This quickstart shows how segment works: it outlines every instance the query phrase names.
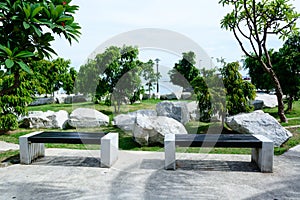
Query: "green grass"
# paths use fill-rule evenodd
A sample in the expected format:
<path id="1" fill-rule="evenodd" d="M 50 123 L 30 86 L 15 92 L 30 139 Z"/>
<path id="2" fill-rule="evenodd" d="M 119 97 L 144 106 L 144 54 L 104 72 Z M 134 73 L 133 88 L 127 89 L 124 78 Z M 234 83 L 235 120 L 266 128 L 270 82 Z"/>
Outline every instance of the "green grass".
<path id="1" fill-rule="evenodd" d="M 293 103 L 293 107 L 292 111 L 286 111 L 285 114 L 287 118 L 299 118 L 300 116 L 300 101 L 294 101 Z M 278 109 L 277 107 L 275 108 L 266 108 L 265 107 L 264 112 L 268 113 L 277 119 L 279 119 L 278 114 Z M 287 108 L 286 104 L 285 107 L 286 108 Z M 299 124 L 300 126 L 300 121 Z"/>
<path id="2" fill-rule="evenodd" d="M 147 147 L 140 147 L 137 143 L 133 141 L 131 133 L 127 133 L 116 127 L 110 125 L 105 127 L 86 129 L 71 129 L 67 130 L 53 129 L 51 130 L 47 129 L 47 131 L 67 131 L 110 132 L 119 132 L 119 145 L 121 150 L 146 151 L 163 151 L 163 145 L 155 145 Z M 54 111 L 65 110 L 70 113 L 75 109 L 80 107 L 96 109 L 108 115 L 112 119 L 114 115 L 114 111 L 112 106 L 106 106 L 102 104 L 96 104 L 89 102 L 84 103 L 64 104 L 57 104 L 38 106 L 30 106 L 28 110 L 31 111 L 45 111 L 50 110 Z M 194 133 L 201 134 L 206 133 L 208 130 L 213 131 L 215 128 L 219 133 L 220 123 L 213 122 L 209 123 L 199 122 L 190 122 L 184 126 L 189 133 Z M 279 155 L 287 151 L 288 149 L 300 144 L 300 128 L 288 129 L 293 133 L 293 137 L 280 147 L 275 148 L 274 151 L 275 155 Z M 0 140 L 17 144 L 19 143 L 19 137 L 28 133 L 36 131 L 46 131 L 42 129 L 18 129 L 18 130 L 10 132 L 4 134 L 0 134 Z M 129 105 L 125 105 L 121 107 L 121 112 L 124 113 L 130 112 L 142 109 L 155 109 L 155 105 L 161 100 L 146 100 L 139 104 Z M 283 123 L 282 126 L 291 126 L 300 125 L 300 101 L 294 102 L 294 110 L 285 114 L 290 118 L 289 123 Z M 250 154 L 252 149 L 238 148 L 213 148 L 209 150 L 209 153 L 224 154 Z M 88 145 L 66 144 L 46 144 L 46 148 L 58 148 L 81 149 L 99 149 L 99 145 Z M 177 148 L 177 152 L 198 153 L 206 153 L 208 150 L 200 148 Z M 18 156 L 19 151 L 8 151 L 0 153 L 0 162 L 10 157 Z M 264 109 L 264 111 L 269 113 L 278 119 L 277 112 L 277 107 L 272 109 Z M 225 126 L 223 132 L 228 131 Z"/>

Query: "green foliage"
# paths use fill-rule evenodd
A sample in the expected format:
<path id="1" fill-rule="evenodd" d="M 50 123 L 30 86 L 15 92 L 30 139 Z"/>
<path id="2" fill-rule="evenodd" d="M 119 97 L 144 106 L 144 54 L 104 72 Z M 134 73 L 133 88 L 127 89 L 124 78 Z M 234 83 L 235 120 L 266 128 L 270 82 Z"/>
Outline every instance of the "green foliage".
<path id="1" fill-rule="evenodd" d="M 195 53 L 190 51 L 191 52 L 186 52 L 182 53 L 182 59 L 177 63 L 175 63 L 175 65 L 172 70 L 169 71 L 170 78 L 172 83 L 175 85 L 181 86 L 181 87 L 185 88 L 189 88 L 191 83 L 194 79 L 200 75 L 200 71 L 195 66 L 196 62 L 195 60 L 196 56 Z"/>
<path id="2" fill-rule="evenodd" d="M 30 79 L 34 76 L 34 69 L 33 62 L 43 59 L 45 57 L 50 58 L 55 52 L 51 47 L 51 43 L 54 39 L 54 35 L 62 35 L 71 43 L 74 39 L 76 42 L 80 34 L 80 28 L 74 20 L 73 16 L 79 7 L 71 5 L 71 0 L 41 0 L 37 1 L 33 0 L 17 0 L 13 1 L 5 0 L 0 3 L 0 76 L 0 107 L 1 105 L 0 116 L 13 114 L 18 115 L 27 113 L 25 107 L 31 101 L 32 91 L 33 89 L 32 85 L 37 82 Z M 7 119 L 14 119 L 11 117 L 6 117 Z M 16 123 L 9 122 L 14 126 Z"/>
<path id="3" fill-rule="evenodd" d="M 144 63 L 142 63 L 141 68 L 141 74 L 145 81 L 147 81 L 146 86 L 149 87 L 145 90 L 148 91 L 149 98 L 150 98 L 151 92 L 152 88 L 153 90 L 153 84 L 158 81 L 157 80 L 161 78 L 161 76 L 159 72 L 157 73 L 154 72 L 154 62 L 150 59 L 148 62 Z"/>
<path id="4" fill-rule="evenodd" d="M 211 117 L 217 114 L 222 118 L 225 116 L 223 114 L 225 110 L 225 92 L 221 77 L 217 76 L 216 69 L 209 69 L 211 70 L 202 69 L 201 72 L 201 76 L 196 77 L 191 83 L 192 87 L 194 88 L 194 92 L 196 95 L 200 112 L 200 121 L 207 122 L 211 120 Z"/>
<path id="5" fill-rule="evenodd" d="M 239 70 L 239 63 L 237 62 L 232 62 L 234 63 L 229 63 L 223 67 L 221 71 L 223 78 L 224 85 L 226 89 L 226 106 L 227 110 L 230 115 L 233 115 L 244 112 L 248 112 L 252 110 L 251 106 L 249 102 L 249 101 L 254 99 L 255 97 L 255 87 L 249 82 L 243 80 L 241 75 L 238 70 Z"/>
<path id="6" fill-rule="evenodd" d="M 71 61 L 69 60 L 65 60 L 62 58 L 58 58 L 52 61 L 44 60 L 33 62 L 32 66 L 34 70 L 34 74 L 31 78 L 36 80 L 35 83 L 37 87 L 36 88 L 35 92 L 38 94 L 52 94 L 56 91 L 60 89 L 62 87 L 67 93 L 68 94 L 73 93 L 74 85 L 77 74 L 76 70 L 70 66 Z"/>
<path id="7" fill-rule="evenodd" d="M 85 65 L 81 66 L 79 71 L 75 89 L 77 91 L 86 94 L 95 94 L 95 102 L 100 102 L 104 99 L 107 105 L 113 104 L 116 112 L 120 112 L 120 104 L 129 102 L 132 103 L 139 99 L 140 94 L 144 93 L 144 90 L 141 84 L 141 80 L 140 76 L 143 76 L 150 86 L 159 74 L 154 73 L 153 68 L 154 62 L 151 60 L 145 63 L 138 60 L 138 51 L 137 47 L 127 46 L 120 47 L 112 46 L 106 49 L 103 53 L 96 55 L 96 58 L 88 61 Z"/>
<path id="8" fill-rule="evenodd" d="M 287 110 L 290 111 L 292 110 L 292 105 L 294 100 L 298 100 L 300 97 L 300 68 L 299 64 L 300 60 L 300 34 L 296 34 L 298 35 L 293 35 L 286 40 L 282 48 L 280 48 L 279 52 L 274 54 L 274 59 L 276 64 L 274 66 L 275 70 L 279 77 L 280 82 L 285 84 L 282 84 L 283 93 L 288 96 L 287 97 L 288 101 L 288 106 Z"/>
<path id="9" fill-rule="evenodd" d="M 246 57 L 243 64 L 245 69 L 248 69 L 249 76 L 251 77 L 251 83 L 255 85 L 257 89 L 265 90 L 268 92 L 275 88 L 275 87 L 270 75 L 267 73 L 265 73 L 265 71 L 261 65 L 261 63 L 252 57 L 246 56 Z M 265 54 L 262 59 L 265 60 Z"/>

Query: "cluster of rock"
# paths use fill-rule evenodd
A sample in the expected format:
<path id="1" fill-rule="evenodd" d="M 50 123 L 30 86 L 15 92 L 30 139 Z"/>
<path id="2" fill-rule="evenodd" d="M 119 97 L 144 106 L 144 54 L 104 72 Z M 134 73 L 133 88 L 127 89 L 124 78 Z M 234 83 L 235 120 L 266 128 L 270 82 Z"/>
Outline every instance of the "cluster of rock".
<path id="1" fill-rule="evenodd" d="M 163 143 L 163 138 L 166 133 L 183 134 L 188 134 L 184 126 L 189 120 L 199 119 L 199 110 L 196 102 L 192 102 L 188 103 L 184 102 L 173 102 L 165 101 L 157 104 L 156 106 L 156 110 L 141 110 L 131 113 L 118 115 L 113 120 L 113 124 L 125 131 L 131 131 L 136 142 L 143 146 L 159 143 Z M 234 131 L 244 134 L 261 134 L 274 141 L 274 146 L 279 146 L 288 140 L 292 135 L 290 132 L 280 125 L 276 119 L 270 115 L 261 111 L 254 111 L 256 112 L 239 114 L 234 116 L 227 117 L 225 120 L 226 124 Z"/>
<path id="2" fill-rule="evenodd" d="M 163 144 L 163 139 L 165 134 L 169 133 L 178 134 L 188 134 L 184 126 L 184 125 L 191 120 L 191 118 L 195 119 L 197 111 L 200 112 L 197 108 L 198 106 L 196 102 L 191 103 L 183 102 L 176 102 L 164 101 L 156 104 L 156 110 L 140 110 L 135 112 L 131 112 L 127 114 L 121 114 L 114 117 L 112 124 L 117 126 L 125 131 L 131 131 L 133 135 L 134 140 L 141 145 L 145 146 L 157 143 Z"/>
<path id="3" fill-rule="evenodd" d="M 140 110 L 126 114 L 121 114 L 114 117 L 112 124 L 127 132 L 132 132 L 134 140 L 142 146 L 160 143 L 163 145 L 164 135 L 168 133 L 179 134 L 188 134 L 184 126 L 187 123 L 191 120 L 198 120 L 200 115 L 199 114 L 198 104 L 195 102 L 177 102 L 164 101 L 157 104 L 155 110 Z M 70 115 L 65 111 L 60 111 L 56 112 L 50 111 L 44 112 L 40 111 L 30 112 L 28 116 L 21 118 L 20 122 L 23 127 L 32 128 L 59 128 L 63 129 L 67 127 L 80 128 L 91 128 L 103 126 L 107 126 L 109 123 L 109 117 L 106 115 L 94 109 L 82 108 L 77 108 Z M 270 115 L 261 111 L 257 111 L 250 113 L 244 113 L 233 116 L 227 117 L 225 121 L 228 127 L 237 132 L 245 134 L 260 134 L 265 136 L 274 141 L 274 146 L 279 146 L 288 140 L 292 135 L 290 132 L 280 125 L 276 119 Z"/>
<path id="4" fill-rule="evenodd" d="M 44 112 L 40 111 L 35 111 L 29 112 L 28 116 L 23 116 L 25 117 L 20 118 L 19 122 L 21 127 L 30 128 L 57 128 L 64 129 L 68 127 L 77 128 L 92 128 L 101 126 L 105 126 L 109 124 L 109 117 L 106 115 L 96 110 L 87 108 L 78 108 L 73 111 L 70 115 L 65 111 L 61 110 L 57 112 L 51 111 Z"/>

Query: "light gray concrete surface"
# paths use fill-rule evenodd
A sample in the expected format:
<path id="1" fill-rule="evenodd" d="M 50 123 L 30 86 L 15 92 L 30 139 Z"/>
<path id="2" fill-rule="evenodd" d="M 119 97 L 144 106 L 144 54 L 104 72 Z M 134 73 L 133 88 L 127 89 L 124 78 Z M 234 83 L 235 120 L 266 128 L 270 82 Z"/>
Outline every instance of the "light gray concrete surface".
<path id="1" fill-rule="evenodd" d="M 177 171 L 164 170 L 164 152 L 143 152 L 123 151 L 119 152 L 119 158 L 112 168 L 99 168 L 99 150 L 92 150 L 46 149 L 46 156 L 30 165 L 23 165 L 17 164 L 6 167 L 0 169 L 0 199 L 6 200 L 11 199 L 25 200 L 36 199 L 55 199 L 60 200 L 78 199 L 82 200 L 103 199 L 113 200 L 118 199 L 173 199 L 250 199 L 299 199 L 300 195 L 300 151 L 296 149 L 292 155 L 288 153 L 274 158 L 274 173 L 262 173 L 258 171 L 257 167 L 250 163 L 251 155 L 229 155 L 193 154 L 177 153 Z"/>
<path id="2" fill-rule="evenodd" d="M 19 145 L 5 142 L 4 141 L 0 141 L 0 152 L 11 150 L 17 150 L 19 149 Z"/>

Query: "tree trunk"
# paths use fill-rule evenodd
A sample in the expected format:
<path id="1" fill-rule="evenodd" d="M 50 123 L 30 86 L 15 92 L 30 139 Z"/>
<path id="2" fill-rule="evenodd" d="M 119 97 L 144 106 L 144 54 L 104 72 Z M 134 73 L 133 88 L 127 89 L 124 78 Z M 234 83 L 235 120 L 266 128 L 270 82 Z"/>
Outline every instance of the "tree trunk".
<path id="1" fill-rule="evenodd" d="M 293 100 L 293 96 L 291 95 L 290 94 L 288 101 L 288 106 L 287 111 L 291 111 L 292 109 Z"/>
<path id="2" fill-rule="evenodd" d="M 278 114 L 281 122 L 288 122 L 288 121 L 284 113 L 284 107 L 283 98 L 283 94 L 281 86 L 277 76 L 276 75 L 272 68 L 269 68 L 268 72 L 270 75 L 274 83 L 275 87 L 276 94 L 278 103 Z"/>

